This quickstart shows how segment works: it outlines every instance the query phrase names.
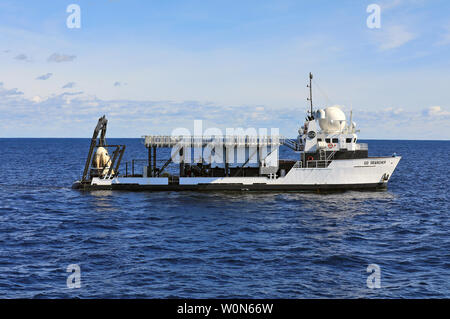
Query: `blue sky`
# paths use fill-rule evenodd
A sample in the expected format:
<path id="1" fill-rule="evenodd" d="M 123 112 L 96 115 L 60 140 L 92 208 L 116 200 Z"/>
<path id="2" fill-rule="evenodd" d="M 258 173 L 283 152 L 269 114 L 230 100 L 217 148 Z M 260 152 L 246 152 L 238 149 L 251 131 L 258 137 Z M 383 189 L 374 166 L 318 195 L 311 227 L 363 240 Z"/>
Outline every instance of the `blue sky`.
<path id="1" fill-rule="evenodd" d="M 149 1 L 126 0 L 16 1 L 0 0 L 0 137 L 89 137 L 99 115 L 106 114 L 109 119 L 109 135 L 117 137 L 139 137 L 144 134 L 159 133 L 169 134 L 176 127 L 192 127 L 194 119 L 203 119 L 206 127 L 278 127 L 283 135 L 296 136 L 298 127 L 302 124 L 307 106 L 307 76 L 310 71 L 315 75 L 314 97 L 317 108 L 340 104 L 347 112 L 351 107 L 362 138 L 415 139 L 450 139 L 450 2 L 443 0 L 327 1 Z M 373 2 L 381 6 L 381 29 L 368 29 L 366 7 Z M 74 3 L 81 7 L 81 29 L 70 29 L 66 27 L 67 6 Z"/>

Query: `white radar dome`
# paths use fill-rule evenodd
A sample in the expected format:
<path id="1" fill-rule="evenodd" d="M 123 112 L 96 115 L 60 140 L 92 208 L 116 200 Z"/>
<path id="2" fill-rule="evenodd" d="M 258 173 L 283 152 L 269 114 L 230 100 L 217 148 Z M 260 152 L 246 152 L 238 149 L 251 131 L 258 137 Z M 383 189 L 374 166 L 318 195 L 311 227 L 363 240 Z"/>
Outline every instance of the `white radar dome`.
<path id="1" fill-rule="evenodd" d="M 346 118 L 344 113 L 338 106 L 326 107 L 328 108 L 318 110 L 316 114 L 316 118 L 318 119 L 320 128 L 324 131 L 329 133 L 334 132 L 341 132 L 345 128 L 346 122 Z"/>

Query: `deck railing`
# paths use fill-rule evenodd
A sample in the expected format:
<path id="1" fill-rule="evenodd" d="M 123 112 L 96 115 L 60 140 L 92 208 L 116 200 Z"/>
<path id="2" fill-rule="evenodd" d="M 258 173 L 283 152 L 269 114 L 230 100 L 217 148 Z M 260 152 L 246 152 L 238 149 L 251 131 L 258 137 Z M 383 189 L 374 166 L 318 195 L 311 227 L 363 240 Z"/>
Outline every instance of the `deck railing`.
<path id="1" fill-rule="evenodd" d="M 302 168 L 302 161 L 297 161 L 293 166 L 293 168 Z"/>
<path id="2" fill-rule="evenodd" d="M 198 147 L 211 145 L 230 146 L 235 146 L 246 147 L 267 145 L 270 146 L 278 146 L 288 139 L 282 136 L 164 136 L 160 136 L 144 136 L 144 142 L 146 147 L 171 147 L 182 144 L 187 146 Z"/>

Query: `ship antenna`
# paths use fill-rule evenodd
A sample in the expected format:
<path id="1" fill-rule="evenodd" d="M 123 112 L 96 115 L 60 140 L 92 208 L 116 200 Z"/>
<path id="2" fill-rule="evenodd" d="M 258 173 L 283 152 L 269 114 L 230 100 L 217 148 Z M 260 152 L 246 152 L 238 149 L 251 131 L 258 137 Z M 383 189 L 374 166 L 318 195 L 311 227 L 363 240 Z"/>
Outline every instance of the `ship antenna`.
<path id="1" fill-rule="evenodd" d="M 353 124 L 352 115 L 352 103 L 351 103 L 350 118 L 350 123 L 348 125 L 349 128 L 351 128 L 351 131 L 349 132 L 354 133 L 352 132 L 353 130 L 353 126 L 352 122 Z"/>
<path id="2" fill-rule="evenodd" d="M 306 86 L 308 87 L 310 92 L 309 96 L 310 97 L 306 99 L 309 101 L 310 101 L 310 115 L 312 120 L 313 118 L 313 108 L 312 91 L 312 82 L 313 76 L 311 72 L 309 74 L 309 85 Z"/>

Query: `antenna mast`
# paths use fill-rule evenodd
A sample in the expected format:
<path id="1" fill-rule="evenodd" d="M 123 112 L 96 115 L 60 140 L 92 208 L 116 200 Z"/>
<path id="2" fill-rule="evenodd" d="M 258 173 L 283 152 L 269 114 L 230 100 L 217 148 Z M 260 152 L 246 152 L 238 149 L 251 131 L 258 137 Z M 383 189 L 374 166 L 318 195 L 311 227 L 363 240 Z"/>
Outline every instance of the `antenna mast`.
<path id="1" fill-rule="evenodd" d="M 312 82 L 313 76 L 311 72 L 309 74 L 309 85 L 306 86 L 309 87 L 310 94 L 308 99 L 307 97 L 308 102 L 309 100 L 310 102 L 310 116 L 313 117 L 313 109 L 312 92 Z"/>

